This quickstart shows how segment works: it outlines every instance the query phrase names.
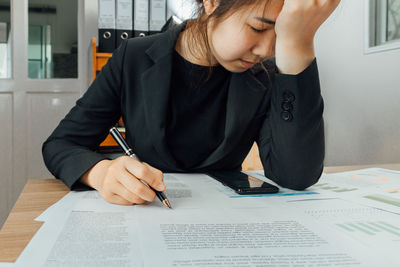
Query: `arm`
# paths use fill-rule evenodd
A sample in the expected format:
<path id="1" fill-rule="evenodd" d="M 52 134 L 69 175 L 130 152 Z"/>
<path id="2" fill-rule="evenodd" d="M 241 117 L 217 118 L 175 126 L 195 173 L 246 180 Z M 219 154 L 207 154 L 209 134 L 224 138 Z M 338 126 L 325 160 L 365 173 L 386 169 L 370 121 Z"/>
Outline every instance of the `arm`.
<path id="1" fill-rule="evenodd" d="M 320 88 L 316 61 L 314 60 L 304 71 L 297 75 L 279 74 L 275 74 L 275 80 L 272 90 L 270 106 L 267 116 L 260 130 L 257 142 L 259 147 L 260 155 L 266 177 L 270 178 L 280 185 L 291 189 L 302 190 L 317 182 L 322 172 L 325 149 L 324 137 L 323 110 L 323 101 L 320 92 Z"/>
<path id="2" fill-rule="evenodd" d="M 314 37 L 318 29 L 336 8 L 341 0 L 286 0 L 276 22 L 275 28 L 276 34 L 276 65 L 279 73 L 275 74 L 275 79 L 271 95 L 271 107 L 261 128 L 257 142 L 260 150 L 260 156 L 266 176 L 285 187 L 299 190 L 304 189 L 317 182 L 322 172 L 325 150 L 323 114 L 323 102 L 320 91 L 318 72 L 314 51 Z"/>
<path id="3" fill-rule="evenodd" d="M 336 8 L 339 4 L 341 0 L 285 0 L 281 11 L 277 19 L 275 27 L 276 37 L 276 64 L 280 73 L 289 74 L 297 74 L 301 72 L 312 62 L 315 57 L 314 50 L 314 36 L 319 28 Z"/>
<path id="4" fill-rule="evenodd" d="M 43 145 L 42 149 L 44 161 L 47 167 L 52 174 L 63 181 L 69 188 L 74 189 L 78 184 L 77 182 L 83 174 L 98 162 L 107 158 L 107 157 L 94 151 L 105 137 L 107 136 L 109 128 L 113 126 L 118 120 L 120 116 L 120 94 L 123 60 L 126 47 L 126 41 L 120 48 L 115 51 L 112 57 L 97 77 L 90 86 L 87 91 L 76 103 L 76 104 L 60 123 Z"/>
<path id="5" fill-rule="evenodd" d="M 106 156 L 95 152 L 94 151 L 106 136 L 109 130 L 118 120 L 121 115 L 120 109 L 123 66 L 127 41 L 123 43 L 114 53 L 113 56 L 102 70 L 83 97 L 77 101 L 76 105 L 60 123 L 43 145 L 43 156 L 46 165 L 54 176 L 61 179 L 70 189 L 77 189 L 84 184 L 98 190 L 104 199 L 111 203 L 123 205 L 141 204 L 147 201 L 153 201 L 156 194 L 139 180 L 142 180 L 154 188 L 161 191 L 166 190 L 163 181 L 163 173 L 151 166 L 126 156 L 120 157 L 114 160 L 108 160 Z"/>

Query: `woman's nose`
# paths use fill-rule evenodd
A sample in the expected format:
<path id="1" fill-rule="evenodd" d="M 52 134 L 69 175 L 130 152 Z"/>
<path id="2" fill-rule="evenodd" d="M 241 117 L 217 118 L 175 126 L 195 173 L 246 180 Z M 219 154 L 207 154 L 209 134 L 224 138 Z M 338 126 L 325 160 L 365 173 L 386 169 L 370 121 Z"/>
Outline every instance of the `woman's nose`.
<path id="1" fill-rule="evenodd" d="M 267 34 L 265 38 L 260 38 L 255 44 L 252 49 L 252 53 L 258 57 L 261 58 L 267 58 L 274 55 L 275 51 L 275 43 L 276 39 L 274 34 L 274 36 L 268 35 Z"/>

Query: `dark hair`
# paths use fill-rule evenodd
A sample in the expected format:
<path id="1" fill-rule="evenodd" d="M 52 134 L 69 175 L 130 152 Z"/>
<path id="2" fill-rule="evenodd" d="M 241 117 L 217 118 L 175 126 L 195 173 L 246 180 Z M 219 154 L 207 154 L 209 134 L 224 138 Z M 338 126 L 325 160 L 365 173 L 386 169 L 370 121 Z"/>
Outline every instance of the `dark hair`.
<path id="1" fill-rule="evenodd" d="M 189 52 L 196 57 L 196 53 L 198 53 L 199 46 L 200 48 L 201 57 L 205 57 L 210 68 L 209 74 L 207 80 L 210 78 L 212 70 L 212 66 L 211 66 L 213 58 L 208 40 L 207 26 L 209 22 L 213 19 L 217 23 L 224 19 L 236 11 L 247 6 L 251 6 L 256 4 L 265 3 L 265 7 L 271 0 L 216 0 L 218 4 L 217 8 L 208 16 L 205 11 L 203 0 L 195 0 L 197 5 L 197 9 L 195 14 L 193 14 L 196 18 L 187 21 L 186 29 L 189 36 L 187 45 Z M 260 66 L 269 74 L 267 70 L 261 62 L 259 62 Z"/>

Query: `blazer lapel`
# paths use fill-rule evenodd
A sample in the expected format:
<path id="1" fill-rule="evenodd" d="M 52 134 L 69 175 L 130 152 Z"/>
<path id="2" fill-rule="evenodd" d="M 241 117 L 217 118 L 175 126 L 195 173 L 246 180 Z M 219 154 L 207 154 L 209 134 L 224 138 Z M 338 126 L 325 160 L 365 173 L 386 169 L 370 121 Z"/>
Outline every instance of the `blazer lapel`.
<path id="1" fill-rule="evenodd" d="M 169 150 L 166 141 L 166 127 L 170 88 L 170 83 L 172 68 L 173 53 L 176 41 L 184 25 L 185 24 L 178 26 L 175 28 L 162 34 L 159 40 L 154 43 L 150 48 L 146 50 L 146 54 L 153 60 L 154 64 L 142 74 L 141 80 L 143 90 L 145 113 L 147 125 L 153 145 L 160 157 L 167 166 L 172 166 L 179 171 L 179 168 L 176 161 Z"/>
<path id="2" fill-rule="evenodd" d="M 239 144 L 242 137 L 251 121 L 264 98 L 267 91 L 267 89 L 261 82 L 256 79 L 250 70 L 243 73 L 233 73 L 231 77 L 227 101 L 225 132 L 225 137 L 223 141 L 213 153 L 204 161 L 198 166 L 195 168 L 204 168 L 219 160 L 233 150 Z"/>

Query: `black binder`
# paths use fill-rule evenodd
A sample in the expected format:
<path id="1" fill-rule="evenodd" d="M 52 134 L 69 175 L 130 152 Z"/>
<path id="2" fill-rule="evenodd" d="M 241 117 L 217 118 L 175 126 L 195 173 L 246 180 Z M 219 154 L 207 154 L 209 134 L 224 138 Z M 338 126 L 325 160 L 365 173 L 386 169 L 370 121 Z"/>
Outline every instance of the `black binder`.
<path id="1" fill-rule="evenodd" d="M 133 19 L 133 1 L 135 0 L 116 0 L 116 48 L 119 47 L 122 41 L 127 39 L 131 37 L 132 35 Z"/>
<path id="2" fill-rule="evenodd" d="M 115 26 L 116 22 L 115 17 L 115 0 L 98 0 L 98 35 L 99 43 L 98 52 L 104 52 L 111 53 L 115 50 L 116 38 Z"/>
<path id="3" fill-rule="evenodd" d="M 134 37 L 143 37 L 148 35 L 149 33 L 149 0 L 135 0 L 134 3 L 134 33 Z"/>

